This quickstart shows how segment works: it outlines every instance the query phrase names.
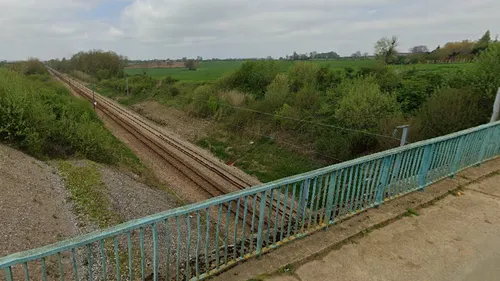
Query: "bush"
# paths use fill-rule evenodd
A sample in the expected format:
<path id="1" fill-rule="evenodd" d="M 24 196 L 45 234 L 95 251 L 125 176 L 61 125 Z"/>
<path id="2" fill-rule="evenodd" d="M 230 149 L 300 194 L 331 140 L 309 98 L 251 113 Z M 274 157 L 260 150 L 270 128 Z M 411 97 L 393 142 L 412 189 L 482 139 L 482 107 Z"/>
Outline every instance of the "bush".
<path id="1" fill-rule="evenodd" d="M 5 70 L 0 70 L 0 140 L 13 144 L 33 155 L 41 157 L 47 156 L 54 157 L 82 156 L 95 161 L 113 164 L 118 162 L 124 155 L 131 153 L 107 131 L 100 120 L 87 102 L 74 98 L 65 87 L 53 81 L 43 82 L 26 78 L 16 73 Z"/>
<path id="2" fill-rule="evenodd" d="M 207 85 L 203 85 L 196 88 L 190 98 L 191 101 L 188 107 L 188 112 L 194 116 L 203 117 L 207 117 L 215 115 L 216 112 L 219 106 L 218 103 L 219 102 L 215 94 L 213 87 Z"/>
<path id="3" fill-rule="evenodd" d="M 278 69 L 276 63 L 273 61 L 247 61 L 241 65 L 241 67 L 236 71 L 220 79 L 216 83 L 216 88 L 224 90 L 237 89 L 240 91 L 252 94 L 256 99 L 260 99 L 264 98 L 267 86 L 269 85 L 278 73 Z"/>
<path id="4" fill-rule="evenodd" d="M 350 81 L 346 81 L 342 86 L 344 94 L 335 113 L 335 117 L 343 124 L 348 127 L 353 128 L 367 130 L 373 130 L 378 128 L 379 122 L 382 119 L 400 115 L 400 109 L 398 104 L 394 95 L 382 93 L 378 85 L 373 78 L 361 79 L 363 78 Z"/>
<path id="5" fill-rule="evenodd" d="M 264 102 L 266 105 L 266 112 L 272 112 L 281 107 L 286 101 L 290 94 L 289 89 L 289 82 L 288 77 L 284 74 L 278 74 L 274 79 L 268 86 L 265 95 Z"/>
<path id="6" fill-rule="evenodd" d="M 487 122 L 490 113 L 491 103 L 485 102 L 485 95 L 477 92 L 471 88 L 465 89 L 444 88 L 435 92 L 423 105 L 417 116 L 421 123 L 422 128 L 420 133 L 422 138 L 430 138 L 450 133 L 478 125 Z"/>
<path id="7" fill-rule="evenodd" d="M 288 75 L 290 80 L 290 88 L 292 92 L 297 92 L 306 86 L 311 88 L 316 88 L 317 79 L 317 75 L 319 68 L 317 64 L 305 62 L 299 62 L 289 69 Z"/>

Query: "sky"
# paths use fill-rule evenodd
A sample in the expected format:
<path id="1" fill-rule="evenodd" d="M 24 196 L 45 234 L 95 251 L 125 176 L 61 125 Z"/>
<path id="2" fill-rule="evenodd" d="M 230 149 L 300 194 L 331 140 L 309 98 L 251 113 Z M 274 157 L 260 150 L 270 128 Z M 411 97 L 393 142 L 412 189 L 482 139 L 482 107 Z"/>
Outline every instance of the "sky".
<path id="1" fill-rule="evenodd" d="M 268 0 L 0 0 L 0 59 L 19 60 L 34 57 L 42 59 L 69 57 L 78 51 L 94 49 L 112 50 L 131 59 L 159 59 L 189 57 L 218 58 L 283 56 L 296 52 L 301 53 L 334 51 L 345 57 L 357 51 L 372 53 L 374 44 L 380 37 L 396 35 L 400 39 L 399 51 L 405 52 L 414 45 L 426 45 L 432 49 L 447 42 L 467 39 L 476 40 L 490 28 L 493 37 L 499 32 L 500 20 L 498 13 L 500 9 L 500 1 L 495 0 Z"/>

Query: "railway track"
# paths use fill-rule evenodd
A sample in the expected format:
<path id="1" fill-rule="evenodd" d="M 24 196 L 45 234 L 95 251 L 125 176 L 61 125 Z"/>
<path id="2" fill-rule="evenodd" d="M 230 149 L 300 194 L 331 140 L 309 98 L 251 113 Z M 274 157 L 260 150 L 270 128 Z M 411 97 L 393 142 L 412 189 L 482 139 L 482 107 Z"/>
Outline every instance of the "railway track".
<path id="1" fill-rule="evenodd" d="M 211 159 L 200 152 L 190 144 L 181 141 L 168 135 L 160 128 L 153 125 L 146 121 L 140 116 L 125 109 L 106 98 L 92 92 L 89 88 L 65 75 L 49 68 L 50 72 L 68 85 L 80 95 L 86 98 L 92 102 L 95 101 L 96 108 L 121 126 L 162 158 L 168 162 L 174 167 L 198 186 L 205 193 L 207 198 L 214 197 L 240 190 L 259 184 L 260 182 L 248 176 L 244 177 L 216 159 Z M 243 206 L 240 205 L 239 217 L 243 218 Z M 248 208 L 250 218 L 253 213 L 259 211 Z M 276 197 L 273 201 L 273 214 L 276 210 Z M 231 209 L 236 216 L 236 204 Z M 271 206 L 270 202 L 266 202 L 267 207 Z M 278 213 L 283 214 L 282 210 L 278 209 Z M 284 214 L 287 218 L 289 214 Z M 259 195 L 258 201 L 261 200 Z"/>

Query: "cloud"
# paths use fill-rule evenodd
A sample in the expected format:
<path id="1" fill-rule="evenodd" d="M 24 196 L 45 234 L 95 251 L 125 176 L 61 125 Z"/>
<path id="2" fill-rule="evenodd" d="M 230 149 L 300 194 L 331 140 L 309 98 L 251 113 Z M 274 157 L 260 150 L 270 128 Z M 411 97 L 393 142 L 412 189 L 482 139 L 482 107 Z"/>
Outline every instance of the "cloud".
<path id="1" fill-rule="evenodd" d="M 43 59 L 66 56 L 84 49 L 111 49 L 133 58 L 174 58 L 186 56 L 221 57 L 246 57 L 283 56 L 292 52 L 327 51 L 333 50 L 346 56 L 358 50 L 371 53 L 376 40 L 384 36 L 397 35 L 400 39 L 402 52 L 414 45 L 426 44 L 431 48 L 451 40 L 477 39 L 488 29 L 497 28 L 497 17 L 495 13 L 500 7 L 500 2 L 495 0 L 478 0 L 474 1 L 456 0 L 441 1 L 433 0 L 410 1 L 406 0 L 265 0 L 79 0 L 72 1 L 62 0 L 0 0 L 0 41 L 8 44 L 0 44 L 0 59 L 21 59 L 31 56 L 37 56 Z M 500 30 L 492 30 L 493 35 Z"/>

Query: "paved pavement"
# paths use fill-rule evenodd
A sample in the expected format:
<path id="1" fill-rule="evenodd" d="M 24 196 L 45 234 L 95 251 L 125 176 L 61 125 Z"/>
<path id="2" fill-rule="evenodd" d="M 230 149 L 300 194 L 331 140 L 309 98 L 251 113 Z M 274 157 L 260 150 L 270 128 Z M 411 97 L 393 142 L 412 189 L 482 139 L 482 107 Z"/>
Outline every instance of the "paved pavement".
<path id="1" fill-rule="evenodd" d="M 479 281 L 487 281 L 500 280 L 500 176 L 498 172 L 477 182 L 467 185 L 460 196 L 449 196 L 431 206 L 419 210 L 420 216 L 406 217 L 374 231 L 352 243 L 347 244 L 336 250 L 332 250 L 315 259 L 310 259 L 298 266 L 292 267 L 291 272 L 258 279 L 269 281 L 291 281 L 348 280 L 365 281 L 400 280 L 411 281 L 415 280 L 458 281 L 462 280 Z"/>

